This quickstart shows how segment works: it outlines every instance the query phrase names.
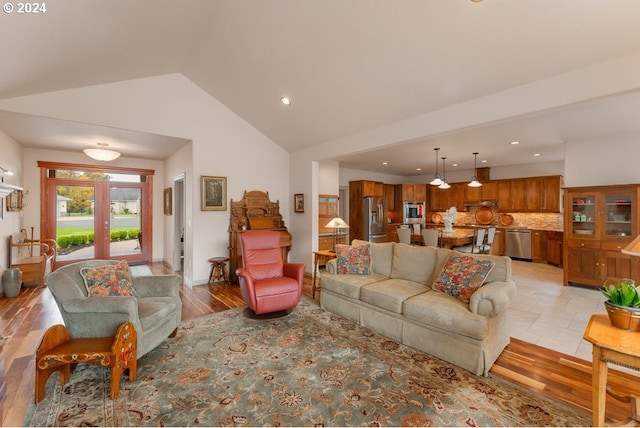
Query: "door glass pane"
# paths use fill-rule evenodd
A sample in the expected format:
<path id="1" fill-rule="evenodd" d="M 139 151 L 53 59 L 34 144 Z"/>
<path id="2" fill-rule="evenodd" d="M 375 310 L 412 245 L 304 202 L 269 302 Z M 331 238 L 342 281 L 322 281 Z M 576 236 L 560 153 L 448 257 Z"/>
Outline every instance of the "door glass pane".
<path id="1" fill-rule="evenodd" d="M 142 250 L 141 247 L 142 239 L 140 215 L 142 190 L 139 188 L 117 187 L 111 187 L 109 192 L 110 196 L 109 202 L 110 206 L 110 256 L 115 257 L 133 254 L 141 254 Z"/>
<path id="2" fill-rule="evenodd" d="M 91 186 L 56 186 L 56 239 L 59 249 L 56 257 L 59 261 L 95 258 L 95 219 L 94 215 L 95 201 L 95 188 Z"/>
<path id="3" fill-rule="evenodd" d="M 605 230 L 605 234 L 609 236 L 631 236 L 631 208 L 631 196 L 606 196 L 605 201 L 605 222 L 606 226 Z"/>

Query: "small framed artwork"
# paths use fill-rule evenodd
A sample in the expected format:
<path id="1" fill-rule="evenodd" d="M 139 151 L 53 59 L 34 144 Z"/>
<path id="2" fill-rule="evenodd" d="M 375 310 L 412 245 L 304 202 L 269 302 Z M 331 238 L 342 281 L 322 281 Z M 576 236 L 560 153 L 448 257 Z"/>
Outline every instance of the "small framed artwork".
<path id="1" fill-rule="evenodd" d="M 304 213 L 304 194 L 294 194 L 294 212 L 299 213 Z"/>
<path id="2" fill-rule="evenodd" d="M 209 176 L 201 176 L 201 210 L 206 211 L 226 211 L 227 207 L 227 177 Z"/>
<path id="3" fill-rule="evenodd" d="M 172 189 L 173 188 L 169 187 L 164 189 L 164 214 L 167 215 L 172 215 Z"/>

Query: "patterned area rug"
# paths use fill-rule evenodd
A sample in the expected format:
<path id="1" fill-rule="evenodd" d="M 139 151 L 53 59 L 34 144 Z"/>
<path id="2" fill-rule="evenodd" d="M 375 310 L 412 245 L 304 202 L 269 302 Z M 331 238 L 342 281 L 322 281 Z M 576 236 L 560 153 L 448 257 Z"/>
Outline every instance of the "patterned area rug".
<path id="1" fill-rule="evenodd" d="M 248 318 L 244 308 L 234 309 L 182 323 L 176 338 L 166 340 L 160 347 L 139 360 L 137 381 L 122 380 L 119 398 L 109 400 L 109 370 L 90 365 L 78 365 L 67 385 L 60 387 L 57 374 L 48 379 L 45 400 L 30 408 L 24 423 L 29 426 L 380 426 L 590 426 L 590 415 L 567 407 L 516 387 L 496 377 L 483 378 L 387 339 L 382 336 L 322 310 L 310 299 L 304 298 L 291 314 L 279 319 L 259 320 Z"/>

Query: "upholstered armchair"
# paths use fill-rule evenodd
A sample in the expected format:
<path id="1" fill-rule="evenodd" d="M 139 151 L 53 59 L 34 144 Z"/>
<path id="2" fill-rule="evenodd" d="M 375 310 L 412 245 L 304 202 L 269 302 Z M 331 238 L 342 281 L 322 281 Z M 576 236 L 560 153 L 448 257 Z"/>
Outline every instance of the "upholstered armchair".
<path id="1" fill-rule="evenodd" d="M 250 309 L 257 315 L 292 309 L 297 305 L 301 296 L 305 265 L 301 263 L 284 263 L 280 246 L 280 232 L 268 230 L 255 230 L 242 233 L 241 240 L 243 263 L 244 267 L 235 271 L 239 278 L 240 288 L 243 299 Z"/>
<path id="2" fill-rule="evenodd" d="M 181 318 L 181 300 L 179 294 L 180 277 L 176 275 L 155 275 L 130 277 L 132 287 L 119 295 L 113 295 L 107 287 L 97 293 L 97 297 L 89 296 L 88 282 L 91 272 L 99 272 L 101 268 L 118 268 L 124 263 L 125 273 L 129 272 L 127 263 L 109 260 L 91 260 L 66 265 L 49 274 L 45 281 L 57 304 L 67 329 L 73 338 L 90 337 L 112 337 L 123 322 L 132 321 L 138 335 L 137 352 L 138 359 L 152 350 L 168 337 L 174 337 Z M 117 272 L 112 274 L 116 281 L 122 284 L 123 277 Z"/>

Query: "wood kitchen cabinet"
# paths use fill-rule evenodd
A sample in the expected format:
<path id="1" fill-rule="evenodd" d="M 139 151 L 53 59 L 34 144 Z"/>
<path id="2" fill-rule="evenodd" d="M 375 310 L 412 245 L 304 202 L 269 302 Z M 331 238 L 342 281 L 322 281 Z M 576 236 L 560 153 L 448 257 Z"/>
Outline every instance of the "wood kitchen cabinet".
<path id="1" fill-rule="evenodd" d="M 498 210 L 502 212 L 508 212 L 513 211 L 513 207 L 511 195 L 511 180 L 497 180 L 497 192 Z"/>
<path id="2" fill-rule="evenodd" d="M 402 200 L 410 202 L 423 202 L 427 200 L 427 191 L 425 183 L 404 183 L 400 185 L 402 190 Z"/>
<path id="3" fill-rule="evenodd" d="M 546 263 L 547 259 L 547 232 L 544 230 L 538 230 L 534 229 L 532 232 L 531 240 L 532 246 L 532 261 L 539 263 Z"/>
<path id="4" fill-rule="evenodd" d="M 481 199 L 484 201 L 494 201 L 498 199 L 497 192 L 497 181 L 492 181 L 484 182 L 481 188 Z"/>
<path id="5" fill-rule="evenodd" d="M 363 208 L 363 198 L 371 196 L 378 197 L 384 197 L 384 183 L 378 182 L 363 180 L 349 181 L 349 222 L 349 236 L 351 240 L 356 239 L 364 239 L 364 226 L 363 221 L 364 217 Z"/>
<path id="6" fill-rule="evenodd" d="M 547 263 L 555 266 L 562 267 L 563 263 L 563 233 L 556 231 L 547 231 Z"/>
<path id="7" fill-rule="evenodd" d="M 638 204 L 640 193 L 640 185 L 631 185 L 586 187 L 565 189 L 564 201 L 565 205 L 565 216 L 564 283 L 578 283 L 587 285 L 602 286 L 605 281 L 618 282 L 625 278 L 637 278 L 640 271 L 640 258 L 625 255 L 620 252 L 639 232 Z"/>
<path id="8" fill-rule="evenodd" d="M 452 183 L 450 189 L 440 189 L 436 186 L 432 186 L 430 190 L 430 210 L 433 212 L 439 211 L 441 212 L 445 211 L 454 205 L 458 211 L 466 211 L 466 208 L 464 204 L 464 187 L 467 187 L 465 183 Z"/>

